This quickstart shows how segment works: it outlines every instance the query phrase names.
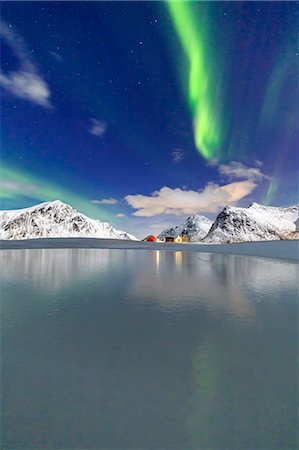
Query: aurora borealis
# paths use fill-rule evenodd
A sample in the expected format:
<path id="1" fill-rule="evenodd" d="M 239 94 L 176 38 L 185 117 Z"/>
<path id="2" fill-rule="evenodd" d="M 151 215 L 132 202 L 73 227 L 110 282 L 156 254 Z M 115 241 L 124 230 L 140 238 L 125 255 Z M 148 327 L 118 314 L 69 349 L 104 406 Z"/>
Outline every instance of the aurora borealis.
<path id="1" fill-rule="evenodd" d="M 194 5 L 190 2 L 179 2 L 167 1 L 169 11 L 188 60 L 189 67 L 188 74 L 188 100 L 193 118 L 195 142 L 197 148 L 205 159 L 211 159 L 216 157 L 221 144 L 221 124 L 219 118 L 219 106 L 217 103 L 217 98 L 220 86 L 216 86 L 216 76 L 215 71 L 210 62 L 211 58 L 208 53 L 213 50 L 209 47 L 207 25 L 208 18 L 204 11 L 200 11 L 199 15 L 194 14 Z"/>
<path id="2" fill-rule="evenodd" d="M 32 2 L 3 2 L 2 7 L 2 43 L 0 85 L 2 98 L 1 125 L 1 209 L 18 208 L 57 198 L 70 204 L 90 216 L 110 221 L 113 225 L 141 236 L 152 227 L 152 232 L 177 223 L 179 215 L 186 215 L 194 211 L 198 200 L 198 213 L 214 216 L 227 201 L 244 207 L 253 201 L 280 206 L 292 205 L 298 201 L 298 2 Z M 108 205 L 103 199 L 114 199 Z"/>
<path id="3" fill-rule="evenodd" d="M 249 85 L 254 81 L 246 77 L 233 81 L 233 66 L 229 67 L 228 58 L 234 44 L 231 33 L 226 33 L 226 38 L 220 43 L 219 32 L 219 26 L 223 26 L 217 17 L 219 10 L 223 10 L 223 4 L 217 7 L 210 2 L 175 2 L 167 1 L 170 16 L 187 60 L 185 74 L 186 97 L 192 113 L 195 145 L 202 156 L 208 160 L 216 159 L 225 160 L 229 157 L 237 156 L 240 149 L 234 139 L 227 136 L 228 131 L 233 132 L 231 123 L 238 112 L 234 110 L 236 105 L 232 104 L 232 97 L 230 93 L 232 87 L 239 83 Z M 295 124 L 297 111 L 295 102 L 288 102 L 289 113 L 287 118 L 280 115 L 280 108 L 284 103 L 284 95 L 289 96 L 291 92 L 298 92 L 295 88 L 286 92 L 287 82 L 292 82 L 296 88 L 295 78 L 298 74 L 298 43 L 296 37 L 296 23 L 299 24 L 298 20 L 288 20 L 288 35 L 284 36 L 282 30 L 277 31 L 282 36 L 274 54 L 275 58 L 268 68 L 269 78 L 265 80 L 260 93 L 257 88 L 255 94 L 259 103 L 255 113 L 256 126 L 259 126 L 261 132 L 266 128 L 273 128 L 279 125 L 283 129 L 289 123 Z M 257 46 L 261 38 L 263 46 L 267 41 L 266 29 L 259 37 L 256 32 L 255 41 L 251 51 L 259 52 Z M 248 116 L 252 114 L 253 108 L 248 105 Z M 243 18 L 237 17 L 236 29 L 240 28 L 238 21 Z M 271 15 L 268 14 L 268 26 L 271 22 Z M 250 62 L 254 55 L 247 55 Z M 248 99 L 244 98 L 244 91 L 242 100 L 247 103 Z M 224 11 L 223 14 L 226 19 L 228 13 Z M 257 12 L 261 12 L 261 8 L 257 7 Z M 240 8 L 235 5 L 235 11 Z M 295 132 L 295 127 L 289 133 Z M 216 16 L 216 23 L 212 24 Z M 248 9 L 252 6 L 247 5 Z"/>

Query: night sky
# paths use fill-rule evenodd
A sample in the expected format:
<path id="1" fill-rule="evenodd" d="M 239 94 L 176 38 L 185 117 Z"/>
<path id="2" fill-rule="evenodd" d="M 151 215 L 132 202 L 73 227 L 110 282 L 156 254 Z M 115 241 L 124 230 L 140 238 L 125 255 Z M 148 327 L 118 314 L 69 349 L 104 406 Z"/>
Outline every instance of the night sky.
<path id="1" fill-rule="evenodd" d="M 225 204 L 247 206 L 253 201 L 285 207 L 298 202 L 298 33 L 299 11 L 298 2 L 166 2 L 2 2 L 1 47 L 1 108 L 2 150 L 0 179 L 1 189 L 1 209 L 22 208 L 44 201 L 60 199 L 91 217 L 105 220 L 140 237 L 150 233 L 156 234 L 165 227 L 183 222 L 188 215 L 199 213 L 213 218 Z"/>

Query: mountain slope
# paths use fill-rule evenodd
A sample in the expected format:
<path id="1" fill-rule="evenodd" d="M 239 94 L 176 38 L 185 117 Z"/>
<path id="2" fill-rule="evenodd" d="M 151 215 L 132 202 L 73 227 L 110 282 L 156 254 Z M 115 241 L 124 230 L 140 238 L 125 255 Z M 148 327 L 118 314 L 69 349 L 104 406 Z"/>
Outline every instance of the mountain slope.
<path id="1" fill-rule="evenodd" d="M 32 207 L 18 210 L 0 211 L 0 239 L 20 239 L 39 238 L 62 237 L 90 237 L 116 239 L 137 240 L 135 237 L 123 231 L 115 229 L 107 222 L 91 219 L 84 215 L 78 212 L 70 206 L 58 200 L 51 202 L 47 202 L 36 205 Z"/>
<path id="2" fill-rule="evenodd" d="M 187 221 L 182 224 L 172 228 L 164 230 L 159 234 L 158 238 L 161 239 L 167 236 L 177 237 L 178 235 L 185 234 L 189 236 L 191 242 L 196 242 L 200 240 L 206 236 L 212 225 L 213 221 L 209 219 L 204 216 L 198 215 L 188 217 Z"/>
<path id="3" fill-rule="evenodd" d="M 287 208 L 273 207 L 265 206 L 254 203 L 247 208 L 227 206 L 220 212 L 207 235 L 202 241 L 206 243 L 225 243 L 234 242 L 257 241 L 268 240 L 291 239 L 298 238 L 298 213 L 299 205 L 295 205 Z"/>

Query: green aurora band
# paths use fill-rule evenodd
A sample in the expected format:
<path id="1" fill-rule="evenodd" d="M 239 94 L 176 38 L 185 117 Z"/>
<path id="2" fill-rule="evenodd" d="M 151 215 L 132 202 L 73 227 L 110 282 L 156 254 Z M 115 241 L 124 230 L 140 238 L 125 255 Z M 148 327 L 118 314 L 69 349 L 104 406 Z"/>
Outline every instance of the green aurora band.
<path id="1" fill-rule="evenodd" d="M 200 23 L 198 20 L 196 12 L 191 2 L 185 2 L 167 0 L 167 5 L 174 27 L 177 33 L 186 56 L 189 62 L 188 85 L 188 102 L 193 118 L 195 145 L 203 157 L 208 160 L 211 160 L 218 157 L 219 148 L 223 138 L 223 131 L 220 126 L 218 98 L 219 83 L 215 76 L 216 71 L 213 69 L 210 56 L 212 50 L 209 46 L 207 19 L 207 15 L 202 11 Z"/>
<path id="2" fill-rule="evenodd" d="M 17 168 L 6 166 L 3 163 L 0 168 L 0 178 L 1 182 L 0 199 L 1 203 L 6 200 L 12 200 L 28 198 L 39 202 L 50 201 L 57 199 L 67 203 L 82 213 L 90 216 L 93 218 L 105 220 L 111 220 L 111 214 L 104 208 L 99 208 L 91 204 L 90 201 L 67 190 L 57 185 L 50 183 L 45 180 L 41 180 L 27 173 L 22 172 Z"/>
<path id="3" fill-rule="evenodd" d="M 265 205 L 271 205 L 277 191 L 278 187 L 278 179 L 273 177 L 270 182 L 266 193 L 262 202 Z"/>

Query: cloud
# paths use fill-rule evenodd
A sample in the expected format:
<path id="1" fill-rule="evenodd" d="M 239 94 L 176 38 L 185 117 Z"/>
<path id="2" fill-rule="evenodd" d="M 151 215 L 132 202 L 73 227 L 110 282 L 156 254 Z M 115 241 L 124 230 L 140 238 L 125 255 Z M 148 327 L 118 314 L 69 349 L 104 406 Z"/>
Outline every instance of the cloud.
<path id="1" fill-rule="evenodd" d="M 16 96 L 30 101 L 34 103 L 42 106 L 49 107 L 50 105 L 48 99 L 50 95 L 47 84 L 40 78 L 40 76 L 33 73 L 29 73 L 24 71 L 19 71 L 17 72 L 12 72 L 7 76 L 0 73 L 0 85 L 5 89 L 11 93 Z"/>
<path id="2" fill-rule="evenodd" d="M 175 163 L 180 163 L 184 158 L 184 153 L 183 149 L 177 148 L 173 150 L 172 155 L 172 162 Z"/>
<path id="3" fill-rule="evenodd" d="M 3 194 L 2 197 L 10 197 L 11 195 L 30 196 L 38 192 L 40 186 L 37 184 L 30 182 L 18 181 L 4 178 L 0 180 L 0 188 Z"/>
<path id="4" fill-rule="evenodd" d="M 113 205 L 118 203 L 118 200 L 114 198 L 110 198 L 106 199 L 92 200 L 91 201 L 90 203 L 96 204 L 100 204 Z"/>
<path id="5" fill-rule="evenodd" d="M 93 118 L 91 118 L 90 121 L 89 132 L 93 135 L 100 137 L 104 135 L 106 131 L 107 127 L 106 123 Z"/>
<path id="6" fill-rule="evenodd" d="M 261 161 L 256 161 L 258 167 L 248 167 L 239 162 L 233 161 L 228 164 L 221 164 L 218 169 L 220 174 L 228 177 L 231 179 L 243 179 L 250 180 L 258 182 L 266 179 L 270 179 L 270 177 L 262 173 L 261 168 L 260 170 L 261 165 Z"/>
<path id="7" fill-rule="evenodd" d="M 252 180 L 244 180 L 230 183 L 222 186 L 212 183 L 208 183 L 202 191 L 184 190 L 177 188 L 174 189 L 166 186 L 155 192 L 149 196 L 139 194 L 135 195 L 128 195 L 124 198 L 130 206 L 138 210 L 132 214 L 141 217 L 150 217 L 162 214 L 171 214 L 179 216 L 184 215 L 191 215 L 200 212 L 205 212 L 214 213 L 227 204 L 232 204 L 247 196 L 257 187 L 257 183 Z"/>
<path id="8" fill-rule="evenodd" d="M 115 215 L 115 217 L 120 218 L 126 217 L 126 215 L 122 213 L 119 213 Z"/>
<path id="9" fill-rule="evenodd" d="M 31 57 L 22 38 L 12 31 L 10 27 L 3 22 L 0 22 L 0 35 L 3 41 L 8 45 L 15 55 L 19 62 L 19 69 L 5 73 L 1 69 L 0 74 L 0 86 L 15 96 L 24 99 L 41 106 L 47 107 L 51 107 L 50 98 L 50 91 L 48 85 L 42 78 L 38 72 L 38 70 Z"/>
<path id="10" fill-rule="evenodd" d="M 221 185 L 210 182 L 201 190 L 196 191 L 179 188 L 172 188 L 165 186 L 148 196 L 139 194 L 135 195 L 128 195 L 124 198 L 130 206 L 136 210 L 133 215 L 141 217 L 150 217 L 162 214 L 168 214 L 180 216 L 187 215 L 192 215 L 200 212 L 211 213 L 215 213 L 228 204 L 235 204 L 240 200 L 252 193 L 262 181 L 270 178 L 261 171 L 262 162 L 256 160 L 256 167 L 249 167 L 239 162 L 233 161 L 227 164 L 222 164 L 218 166 L 219 173 L 229 178 L 231 182 Z M 208 165 L 217 166 L 218 162 L 216 160 Z"/>

